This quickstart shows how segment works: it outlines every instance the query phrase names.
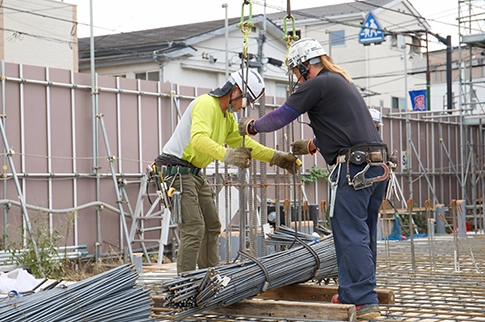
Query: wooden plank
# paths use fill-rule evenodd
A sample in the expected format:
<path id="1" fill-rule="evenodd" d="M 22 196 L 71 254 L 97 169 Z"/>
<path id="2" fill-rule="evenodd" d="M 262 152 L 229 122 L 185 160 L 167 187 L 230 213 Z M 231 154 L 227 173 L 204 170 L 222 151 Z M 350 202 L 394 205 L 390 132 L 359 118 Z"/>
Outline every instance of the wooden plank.
<path id="1" fill-rule="evenodd" d="M 165 296 L 161 295 L 153 295 L 151 296 L 152 304 L 152 309 L 155 308 L 163 308 L 164 306 L 165 300 Z"/>
<path id="2" fill-rule="evenodd" d="M 143 269 L 143 271 L 175 271 L 174 277 L 175 275 L 176 277 L 176 263 L 167 263 L 163 264 L 149 263 L 144 263 L 142 267 Z"/>
<path id="3" fill-rule="evenodd" d="M 278 318 L 303 319 L 320 321 L 324 320 L 333 321 L 356 321 L 356 310 L 354 305 L 311 302 L 302 302 L 279 300 L 272 300 L 250 299 L 241 301 L 226 307 L 218 307 L 210 310 L 211 313 L 233 316 L 239 315 L 242 316 L 252 316 Z"/>
<path id="4" fill-rule="evenodd" d="M 393 214 L 395 213 L 394 209 L 393 209 L 388 206 L 384 209 L 381 208 L 379 212 L 382 214 L 382 213 L 389 214 Z M 413 214 L 421 213 L 426 211 L 426 208 L 424 207 L 413 207 Z M 408 214 L 408 210 L 403 208 L 398 208 L 400 209 L 396 209 L 399 214 Z M 432 208 L 429 208 L 430 211 L 434 211 L 436 209 Z"/>
<path id="5" fill-rule="evenodd" d="M 257 298 L 263 299 L 274 300 L 297 301 L 328 302 L 330 302 L 333 295 L 337 293 L 338 285 L 332 285 L 302 284 L 294 284 L 267 291 L 258 295 Z M 380 304 L 395 304 L 395 295 L 393 290 L 377 288 L 378 298 Z M 164 300 L 164 296 L 160 295 L 152 295 L 151 297 L 154 307 L 163 307 Z"/>
<path id="6" fill-rule="evenodd" d="M 300 301 L 330 302 L 333 295 L 337 293 L 338 286 L 336 285 L 299 284 L 294 284 L 267 291 L 258 295 L 258 298 L 271 299 L 275 299 Z M 378 298 L 380 304 L 395 304 L 395 298 L 394 291 L 386 289 L 381 289 L 377 288 Z"/>

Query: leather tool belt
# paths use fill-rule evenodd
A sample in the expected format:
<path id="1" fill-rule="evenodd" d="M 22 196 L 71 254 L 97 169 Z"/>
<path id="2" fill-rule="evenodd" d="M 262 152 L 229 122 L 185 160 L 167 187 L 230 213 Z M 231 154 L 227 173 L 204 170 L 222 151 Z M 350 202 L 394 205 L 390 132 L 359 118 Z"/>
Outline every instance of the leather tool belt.
<path id="1" fill-rule="evenodd" d="M 375 144 L 367 144 L 357 145 L 350 148 L 342 150 L 336 158 L 336 164 L 345 163 L 347 164 L 347 172 L 346 177 L 349 185 L 353 187 L 356 191 L 371 186 L 374 182 L 378 182 L 387 179 L 389 170 L 388 166 L 386 164 L 388 160 L 387 147 L 384 143 L 377 143 Z M 371 166 L 380 166 L 383 170 L 383 174 L 376 177 L 366 177 L 366 173 Z M 365 164 L 364 169 L 356 174 L 351 179 L 349 165 L 351 163 L 357 165 Z"/>
<path id="2" fill-rule="evenodd" d="M 336 159 L 336 164 L 341 163 L 345 163 L 349 162 L 354 164 L 359 165 L 366 163 L 384 163 L 388 161 L 387 146 L 382 143 L 377 144 L 369 144 L 357 145 L 352 147 L 348 149 L 341 150 L 338 155 Z"/>

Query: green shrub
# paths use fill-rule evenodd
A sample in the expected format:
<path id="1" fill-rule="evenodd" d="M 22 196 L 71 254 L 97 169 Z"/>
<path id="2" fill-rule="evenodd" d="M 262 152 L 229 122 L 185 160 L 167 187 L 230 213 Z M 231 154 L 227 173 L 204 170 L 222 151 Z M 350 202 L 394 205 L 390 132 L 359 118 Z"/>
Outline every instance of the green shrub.
<path id="1" fill-rule="evenodd" d="M 22 239 L 25 239 L 25 246 L 23 243 L 12 241 L 8 243 L 7 251 L 12 254 L 10 261 L 12 264 L 16 264 L 29 270 L 29 272 L 37 278 L 41 278 L 46 277 L 54 279 L 58 279 L 64 275 L 64 270 L 63 261 L 67 261 L 67 257 L 62 258 L 63 254 L 59 254 L 58 249 L 62 240 L 66 244 L 69 236 L 70 226 L 74 219 L 75 213 L 68 214 L 67 222 L 67 228 L 65 232 L 61 232 L 55 228 L 50 234 L 49 227 L 49 222 L 45 214 L 40 213 L 30 218 L 32 229 L 32 236 L 22 227 L 18 227 L 21 232 Z M 37 257 L 34 248 L 34 241 L 37 249 Z"/>
<path id="2" fill-rule="evenodd" d="M 313 183 L 321 179 L 327 180 L 328 178 L 328 173 L 327 169 L 316 167 L 318 166 L 314 165 L 309 169 L 306 169 L 304 173 L 302 173 L 301 177 L 301 181 L 305 183 Z"/>

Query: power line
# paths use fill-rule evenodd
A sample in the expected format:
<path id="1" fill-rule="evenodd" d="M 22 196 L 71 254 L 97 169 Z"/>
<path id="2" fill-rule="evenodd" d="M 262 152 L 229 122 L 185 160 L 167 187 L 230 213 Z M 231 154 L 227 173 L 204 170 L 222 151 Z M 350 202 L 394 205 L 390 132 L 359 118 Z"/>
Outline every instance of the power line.
<path id="1" fill-rule="evenodd" d="M 23 36 L 23 35 L 28 36 L 34 38 L 45 40 L 59 43 L 63 43 L 67 44 L 71 46 L 74 42 L 46 36 L 32 34 L 30 33 L 19 31 L 6 28 L 1 28 L 0 26 L 0 30 L 11 32 L 13 33 L 15 38 L 16 37 Z"/>

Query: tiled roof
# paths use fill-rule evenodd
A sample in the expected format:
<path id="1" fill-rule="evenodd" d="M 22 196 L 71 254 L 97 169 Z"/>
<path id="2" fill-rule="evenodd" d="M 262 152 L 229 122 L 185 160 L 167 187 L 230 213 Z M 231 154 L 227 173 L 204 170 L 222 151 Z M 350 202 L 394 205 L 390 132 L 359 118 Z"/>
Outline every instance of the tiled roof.
<path id="1" fill-rule="evenodd" d="M 168 42 L 180 42 L 175 47 L 184 47 L 183 41 L 223 28 L 225 24 L 225 19 L 218 20 L 144 30 L 123 33 L 100 36 L 94 38 L 97 57 L 122 55 L 126 54 L 131 55 L 138 55 L 142 53 L 147 53 L 168 47 Z M 292 11 L 293 17 L 298 20 L 317 18 L 330 18 L 334 16 L 370 11 L 377 9 L 395 0 L 366 0 L 364 1 L 355 1 L 339 4 L 303 9 Z M 89 58 L 90 37 L 79 38 L 79 44 L 78 49 L 80 60 Z M 266 15 L 268 19 L 273 22 L 284 19 L 286 12 L 280 12 Z M 228 21 L 230 26 L 239 22 L 241 18 L 230 18 Z M 254 15 L 253 18 L 263 15 Z"/>
<path id="2" fill-rule="evenodd" d="M 137 47 L 141 49 L 145 46 L 149 51 L 153 47 L 158 49 L 166 46 L 169 41 L 183 41 L 189 38 L 208 33 L 218 29 L 223 28 L 225 24 L 225 20 L 217 20 L 190 24 L 144 30 L 108 35 L 98 36 L 94 37 L 95 47 L 99 53 L 105 50 L 114 49 L 121 51 L 125 48 L 133 48 Z M 78 38 L 80 58 L 84 58 L 84 53 L 89 55 L 90 38 Z M 233 24 L 239 22 L 241 18 L 232 18 L 228 20 L 229 24 Z"/>
<path id="3" fill-rule="evenodd" d="M 395 0 L 366 0 L 364 1 L 354 1 L 345 3 L 309 8 L 305 9 L 293 10 L 291 12 L 292 16 L 297 20 L 312 18 L 330 17 L 370 11 L 377 9 L 384 6 L 389 3 Z M 266 16 L 271 20 L 275 21 L 283 19 L 287 14 L 287 12 L 281 12 L 277 13 L 269 14 Z"/>

